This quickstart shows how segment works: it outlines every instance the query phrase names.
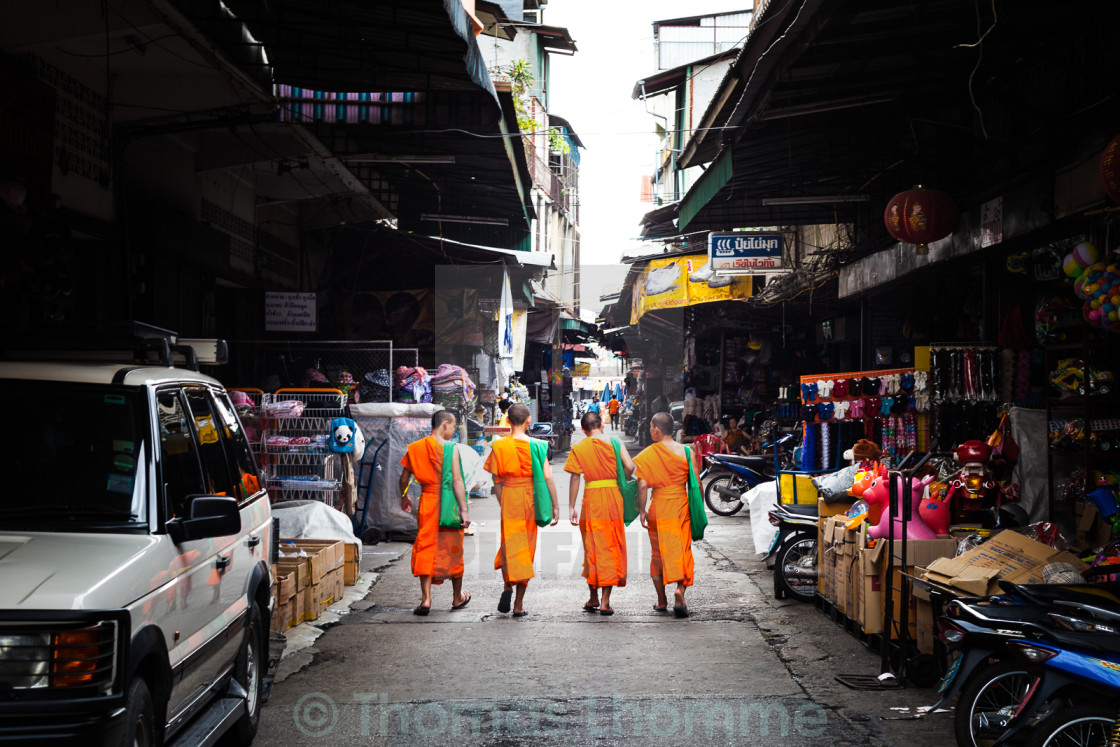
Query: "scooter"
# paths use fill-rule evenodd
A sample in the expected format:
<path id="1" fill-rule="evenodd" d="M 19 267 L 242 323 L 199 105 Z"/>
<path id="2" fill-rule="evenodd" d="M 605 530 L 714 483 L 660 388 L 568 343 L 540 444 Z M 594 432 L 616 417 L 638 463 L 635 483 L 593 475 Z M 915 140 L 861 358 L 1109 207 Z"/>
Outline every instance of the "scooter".
<path id="1" fill-rule="evenodd" d="M 743 508 L 742 495 L 757 485 L 774 480 L 776 475 L 774 454 L 758 455 L 709 454 L 705 459 L 706 467 L 698 478 L 702 485 L 706 482 L 704 496 L 707 506 L 715 513 L 722 516 L 732 516 Z M 785 446 L 794 440 L 792 434 L 787 434 L 771 446 L 778 450 L 780 459 Z"/>
<path id="2" fill-rule="evenodd" d="M 554 455 L 559 449 L 562 434 L 555 430 L 551 422 L 542 421 L 533 423 L 528 430 L 527 433 L 530 437 L 537 438 L 548 442 L 548 449 L 547 458 L 551 461 Z"/>
<path id="3" fill-rule="evenodd" d="M 630 410 L 628 415 L 623 424 L 623 429 L 625 434 L 630 437 L 634 437 L 638 432 L 641 420 L 638 415 L 638 411 L 636 407 L 632 407 Z"/>
<path id="4" fill-rule="evenodd" d="M 818 511 L 816 505 L 778 504 L 768 514 L 769 523 L 779 528 L 768 558 L 774 556 L 774 595 L 777 600 L 787 597 L 804 602 L 812 602 L 816 593 L 818 574 L 817 557 Z"/>

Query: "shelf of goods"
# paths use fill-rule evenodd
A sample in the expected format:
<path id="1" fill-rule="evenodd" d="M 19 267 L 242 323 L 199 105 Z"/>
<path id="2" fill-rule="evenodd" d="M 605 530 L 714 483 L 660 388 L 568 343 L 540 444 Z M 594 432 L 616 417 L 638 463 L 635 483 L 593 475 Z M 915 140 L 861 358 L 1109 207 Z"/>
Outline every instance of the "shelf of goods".
<path id="1" fill-rule="evenodd" d="M 338 455 L 329 450 L 332 420 L 346 416 L 346 395 L 338 389 L 281 389 L 273 394 L 258 393 L 253 390 L 237 390 L 245 393 L 253 404 L 238 406 L 248 433 L 260 435 L 252 442 L 263 482 L 268 489 L 273 502 L 293 500 L 317 500 L 341 511 L 341 492 L 342 466 Z"/>

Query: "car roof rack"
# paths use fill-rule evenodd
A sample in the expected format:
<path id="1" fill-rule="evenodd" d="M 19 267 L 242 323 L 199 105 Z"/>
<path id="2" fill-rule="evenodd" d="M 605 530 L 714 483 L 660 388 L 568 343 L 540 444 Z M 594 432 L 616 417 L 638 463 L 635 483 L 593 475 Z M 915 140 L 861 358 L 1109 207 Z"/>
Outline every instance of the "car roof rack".
<path id="1" fill-rule="evenodd" d="M 0 360 L 38 360 L 144 364 L 163 367 L 181 367 L 198 372 L 200 364 L 222 365 L 228 361 L 228 347 L 223 339 L 179 338 L 176 332 L 138 322 L 93 327 L 71 326 L 32 334 L 28 333 L 16 336 L 7 335 L 0 339 Z"/>

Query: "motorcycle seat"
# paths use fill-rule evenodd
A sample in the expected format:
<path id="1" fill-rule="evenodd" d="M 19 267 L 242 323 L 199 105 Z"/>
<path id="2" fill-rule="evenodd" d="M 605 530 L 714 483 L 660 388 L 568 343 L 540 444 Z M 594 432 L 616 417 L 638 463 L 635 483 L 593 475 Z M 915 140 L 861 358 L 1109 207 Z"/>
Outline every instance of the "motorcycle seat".
<path id="1" fill-rule="evenodd" d="M 1120 583 L 1114 582 L 1074 585 L 1046 584 L 1034 584 L 1024 587 L 1005 580 L 999 580 L 999 586 L 1004 593 L 1043 603 L 1051 603 L 1058 600 L 1065 600 L 1113 607 L 1120 603 Z"/>
<path id="2" fill-rule="evenodd" d="M 729 454 L 710 454 L 714 460 L 746 467 L 757 470 L 769 468 L 773 469 L 773 456 L 753 455 L 749 456 Z"/>
<path id="3" fill-rule="evenodd" d="M 788 504 L 781 504 L 780 509 L 789 513 L 804 516 L 818 516 L 818 507 L 814 505 Z"/>

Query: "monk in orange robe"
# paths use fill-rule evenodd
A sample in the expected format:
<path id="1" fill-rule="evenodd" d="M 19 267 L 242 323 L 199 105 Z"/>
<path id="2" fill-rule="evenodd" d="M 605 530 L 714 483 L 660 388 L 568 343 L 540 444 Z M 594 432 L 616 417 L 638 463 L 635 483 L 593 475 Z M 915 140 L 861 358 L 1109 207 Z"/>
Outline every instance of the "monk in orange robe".
<path id="1" fill-rule="evenodd" d="M 676 583 L 673 612 L 676 617 L 689 617 L 685 598 L 685 589 L 693 584 L 694 560 L 691 548 L 691 524 L 687 493 L 688 467 L 683 446 L 673 440 L 673 422 L 669 413 L 661 412 L 651 417 L 650 432 L 653 443 L 634 458 L 638 483 L 638 505 L 640 522 L 648 529 L 652 547 L 650 572 L 657 595 L 656 611 L 667 611 L 666 585 Z M 693 453 L 693 467 L 698 474 L 700 470 Z M 650 490 L 648 511 L 646 506 L 647 494 Z"/>
<path id="2" fill-rule="evenodd" d="M 588 412 L 581 418 L 581 426 L 586 438 L 572 447 L 564 468 L 570 475 L 569 506 L 571 524 L 579 526 L 584 548 L 583 576 L 587 579 L 590 597 L 583 607 L 584 611 L 607 616 L 615 614 L 610 602 L 612 588 L 626 586 L 627 562 L 623 502 L 617 483 L 617 462 L 613 446 L 603 432 L 603 424 L 599 414 Z M 620 444 L 620 454 L 626 479 L 633 475 L 635 466 L 625 447 Z M 576 509 L 581 477 L 586 483 L 581 513 Z"/>
<path id="3" fill-rule="evenodd" d="M 412 611 L 417 615 L 427 615 L 432 607 L 431 586 L 451 578 L 453 590 L 452 611 L 465 607 L 471 598 L 470 592 L 462 592 L 462 579 L 464 571 L 463 530 L 439 526 L 440 506 L 444 446 L 456 431 L 456 416 L 445 409 L 432 415 L 432 432 L 430 436 L 410 444 L 401 464 L 403 468 L 399 482 L 401 493 L 401 510 L 407 513 L 412 513 L 412 502 L 406 493 L 413 476 L 422 488 L 417 515 L 418 529 L 413 545 L 411 563 L 413 575 L 420 578 L 422 597 L 421 604 Z M 452 463 L 453 487 L 464 529 L 470 524 L 465 495 L 465 486 L 458 459 Z"/>
<path id="4" fill-rule="evenodd" d="M 527 434 L 529 415 L 528 407 L 522 404 L 514 404 L 507 411 L 513 435 L 492 442 L 492 451 L 483 467 L 494 476 L 494 490 L 501 508 L 501 543 L 494 562 L 494 569 L 502 571 L 505 586 L 498 603 L 498 612 L 509 613 L 511 596 L 516 591 L 513 607 L 513 617 L 522 617 L 528 614 L 522 605 L 528 582 L 534 575 L 533 566 L 537 543 L 537 527 L 535 517 L 530 438 Z M 558 501 L 549 463 L 543 465 L 544 477 L 551 497 L 553 517 L 551 524 L 556 525 L 559 519 Z"/>

